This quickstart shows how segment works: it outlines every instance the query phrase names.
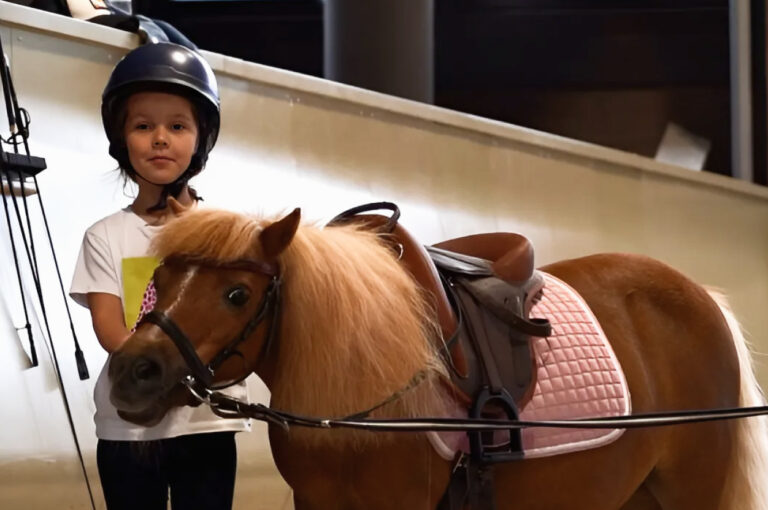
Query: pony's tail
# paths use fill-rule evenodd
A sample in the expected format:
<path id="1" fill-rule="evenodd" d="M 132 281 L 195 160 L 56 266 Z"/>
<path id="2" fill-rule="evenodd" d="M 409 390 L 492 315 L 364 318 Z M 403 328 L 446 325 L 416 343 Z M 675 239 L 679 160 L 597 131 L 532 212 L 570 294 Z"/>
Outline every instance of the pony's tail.
<path id="1" fill-rule="evenodd" d="M 724 495 L 721 501 L 721 508 L 726 509 L 755 510 L 768 510 L 768 419 L 764 416 L 736 419 L 731 423 L 735 432 L 736 442 Z M 765 405 L 766 401 L 755 376 L 749 346 L 740 325 L 723 294 L 712 289 L 707 290 L 720 309 L 732 334 L 740 369 L 740 407 Z"/>

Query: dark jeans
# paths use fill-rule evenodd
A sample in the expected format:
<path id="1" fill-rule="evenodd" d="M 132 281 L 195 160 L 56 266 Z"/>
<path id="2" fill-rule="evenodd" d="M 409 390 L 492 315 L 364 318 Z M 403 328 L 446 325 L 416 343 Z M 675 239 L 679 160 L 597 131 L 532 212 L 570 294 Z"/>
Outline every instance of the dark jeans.
<path id="1" fill-rule="evenodd" d="M 190 435 L 145 442 L 98 440 L 97 461 L 99 473 L 108 510 L 166 510 L 169 490 L 172 510 L 231 510 L 233 497 L 237 459 L 234 432 L 221 432 Z"/>

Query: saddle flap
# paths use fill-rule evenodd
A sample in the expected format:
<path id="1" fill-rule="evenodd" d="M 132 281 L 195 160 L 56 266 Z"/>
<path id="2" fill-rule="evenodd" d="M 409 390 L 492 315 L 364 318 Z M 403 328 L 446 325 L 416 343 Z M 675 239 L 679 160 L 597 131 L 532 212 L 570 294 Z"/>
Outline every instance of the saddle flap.
<path id="1" fill-rule="evenodd" d="M 482 306 L 503 322 L 526 334 L 537 337 L 546 337 L 551 335 L 551 327 L 547 319 L 526 318 L 532 296 L 536 295 L 543 286 L 543 278 L 537 270 L 524 286 L 514 286 L 496 277 L 474 278 L 456 278 L 456 282 L 469 292 Z"/>
<path id="2" fill-rule="evenodd" d="M 461 285 L 456 285 L 453 290 L 458 302 L 462 319 L 458 336 L 458 340 L 462 346 L 470 366 L 469 377 L 462 379 L 454 378 L 454 383 L 474 399 L 485 389 L 490 389 L 495 395 L 505 390 L 521 409 L 531 397 L 535 373 L 534 368 L 535 364 L 528 335 L 491 312 Z"/>

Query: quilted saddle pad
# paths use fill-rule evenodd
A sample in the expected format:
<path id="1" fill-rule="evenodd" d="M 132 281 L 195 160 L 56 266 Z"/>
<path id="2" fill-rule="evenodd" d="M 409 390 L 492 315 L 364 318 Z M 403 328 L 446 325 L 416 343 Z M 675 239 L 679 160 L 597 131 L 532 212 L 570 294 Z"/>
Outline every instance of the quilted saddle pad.
<path id="1" fill-rule="evenodd" d="M 519 415 L 522 420 L 558 420 L 627 415 L 631 412 L 630 396 L 622 369 L 603 331 L 586 303 L 569 285 L 553 276 L 543 272 L 545 280 L 544 298 L 532 308 L 531 317 L 546 317 L 552 325 L 552 335 L 547 338 L 532 338 L 537 368 L 537 381 L 533 397 Z M 543 457 L 593 448 L 611 443 L 621 436 L 623 429 L 566 429 L 531 427 L 522 430 L 523 453 L 525 458 Z M 466 433 L 428 433 L 434 448 L 447 460 L 451 460 L 459 449 L 469 451 Z M 453 415 L 466 417 L 466 411 L 457 409 Z"/>

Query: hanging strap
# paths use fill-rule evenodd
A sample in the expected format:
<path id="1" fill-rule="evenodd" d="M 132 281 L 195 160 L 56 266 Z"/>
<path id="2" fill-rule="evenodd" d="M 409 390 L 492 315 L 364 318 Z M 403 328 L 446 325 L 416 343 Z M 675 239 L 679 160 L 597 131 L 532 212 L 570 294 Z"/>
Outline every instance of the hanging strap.
<path id="1" fill-rule="evenodd" d="M 32 176 L 37 187 L 36 173 L 45 168 L 45 164 L 40 165 L 41 158 L 36 158 L 36 164 L 24 166 L 25 159 L 33 162 L 28 143 L 28 134 L 29 116 L 24 109 L 19 108 L 10 73 L 10 68 L 0 40 L 0 80 L 2 84 L 11 133 L 10 140 L 14 149 L 13 158 L 5 152 L 0 141 L 0 178 L 4 177 L 7 181 L 18 222 L 18 227 L 23 239 L 42 315 L 54 366 L 54 370 L 61 393 L 70 429 L 76 449 L 92 508 L 96 507 L 74 421 L 49 325 L 36 258 L 33 254 L 31 223 L 26 200 L 23 205 L 27 219 L 26 224 L 30 240 L 28 245 L 24 224 L 21 220 L 20 209 L 12 190 L 11 175 L 8 163 L 14 160 L 16 173 L 23 193 L 23 184 L 26 177 Z M 81 379 L 89 378 L 84 359 L 77 340 L 65 296 L 65 303 L 75 343 L 79 375 Z M 20 269 L 10 219 L 6 195 L 2 193 L 3 204 L 9 231 L 20 287 L 22 286 Z M 55 263 L 60 286 L 63 293 L 63 285 L 44 211 L 38 188 L 38 196 L 46 225 L 46 231 Z M 26 327 L 28 331 L 33 357 L 33 363 L 37 362 L 24 296 L 22 290 L 22 301 L 25 309 Z M 26 157 L 19 154 L 19 137 L 23 141 Z"/>

